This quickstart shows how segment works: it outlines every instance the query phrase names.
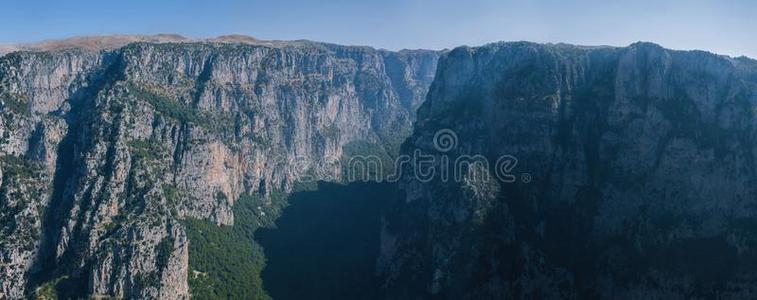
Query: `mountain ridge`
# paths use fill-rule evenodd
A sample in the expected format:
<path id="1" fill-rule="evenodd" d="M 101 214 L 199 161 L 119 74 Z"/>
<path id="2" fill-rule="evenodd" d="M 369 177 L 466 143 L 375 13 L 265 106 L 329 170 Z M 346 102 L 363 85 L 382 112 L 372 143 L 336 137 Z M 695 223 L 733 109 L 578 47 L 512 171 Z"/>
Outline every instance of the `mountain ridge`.
<path id="1" fill-rule="evenodd" d="M 423 48 L 411 49 L 405 48 L 394 50 L 385 49 L 368 45 L 349 45 L 337 43 L 316 41 L 305 39 L 283 40 L 267 40 L 259 39 L 253 36 L 242 34 L 225 34 L 214 37 L 200 38 L 192 38 L 174 33 L 160 33 L 156 34 L 115 34 L 75 36 L 66 38 L 44 40 L 36 42 L 22 43 L 0 43 L 0 56 L 16 51 L 51 51 L 67 49 L 102 50 L 110 50 L 121 47 L 133 42 L 160 43 L 242 43 L 256 45 L 266 45 L 275 46 L 302 43 L 309 43 L 329 45 L 339 45 L 353 47 L 366 47 L 374 49 L 396 52 L 420 50 L 435 51 L 449 51 L 457 47 L 478 48 L 497 44 L 520 43 L 529 43 L 548 46 L 563 47 L 572 47 L 589 49 L 612 48 L 622 48 L 645 44 L 657 46 L 672 51 L 680 51 L 684 52 L 695 51 L 701 51 L 734 59 L 745 58 L 753 61 L 757 59 L 743 55 L 731 55 L 721 54 L 703 49 L 672 49 L 652 41 L 638 41 L 625 45 L 616 46 L 606 45 L 590 45 L 560 42 L 533 42 L 524 40 L 516 41 L 506 41 L 506 40 L 491 42 L 476 46 L 462 45 L 448 49 L 431 49 Z"/>
<path id="2" fill-rule="evenodd" d="M 8 43 L 0 44 L 0 56 L 13 52 L 20 51 L 43 52 L 50 51 L 73 50 L 77 49 L 90 51 L 113 50 L 132 43 L 239 43 L 253 45 L 265 45 L 275 47 L 302 44 L 330 45 L 334 46 L 363 47 L 379 50 L 395 52 L 420 51 L 445 51 L 446 49 L 435 50 L 425 49 L 408 49 L 390 50 L 364 45 L 346 45 L 334 43 L 314 41 L 305 39 L 287 40 L 264 40 L 242 34 L 228 34 L 207 38 L 190 38 L 178 34 L 166 33 L 149 35 L 137 34 L 123 34 L 80 36 L 58 39 L 53 39 L 27 43 Z"/>

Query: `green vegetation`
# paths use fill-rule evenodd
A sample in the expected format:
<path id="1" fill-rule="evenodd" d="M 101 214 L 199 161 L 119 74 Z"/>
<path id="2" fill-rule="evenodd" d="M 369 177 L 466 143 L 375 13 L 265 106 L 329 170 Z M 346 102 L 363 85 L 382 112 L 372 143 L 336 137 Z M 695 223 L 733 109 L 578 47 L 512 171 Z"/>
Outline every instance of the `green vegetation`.
<path id="1" fill-rule="evenodd" d="M 183 123 L 188 123 L 195 124 L 213 132 L 226 136 L 233 135 L 236 127 L 236 117 L 232 114 L 218 114 L 201 111 L 191 106 L 191 104 L 187 104 L 144 86 L 130 81 L 128 85 L 130 91 L 136 98 L 148 102 L 159 114 Z M 118 107 L 113 109 L 118 112 Z"/>
<path id="2" fill-rule="evenodd" d="M 105 234 L 101 239 L 108 237 L 108 234 L 113 232 L 122 226 L 121 225 L 119 222 L 112 221 L 103 225 L 103 229 L 105 233 Z"/>
<path id="3" fill-rule="evenodd" d="M 31 114 L 28 102 L 23 99 L 23 98 L 10 95 L 6 94 L 7 95 L 3 95 L 2 100 L 3 104 L 3 108 L 11 111 L 18 114 L 23 115 L 27 115 Z"/>
<path id="4" fill-rule="evenodd" d="M 157 159 L 159 154 L 164 152 L 164 148 L 157 141 L 149 140 L 131 140 L 128 144 L 131 150 L 132 156 L 135 160 L 152 160 Z"/>
<path id="5" fill-rule="evenodd" d="M 35 299 L 42 300 L 52 300 L 61 298 L 58 294 L 56 286 L 62 281 L 66 280 L 68 276 L 62 276 L 64 277 L 57 278 L 50 281 L 46 282 L 37 288 L 35 292 Z"/>
<path id="6" fill-rule="evenodd" d="M 168 237 L 161 240 L 157 247 L 156 266 L 158 270 L 164 270 L 166 266 L 168 266 L 170 255 L 173 251 L 174 238 Z"/>
<path id="7" fill-rule="evenodd" d="M 189 278 L 190 291 L 194 299 L 270 299 L 263 287 L 260 274 L 265 264 L 265 258 L 261 247 L 253 239 L 254 232 L 262 226 L 271 226 L 286 202 L 282 193 L 272 193 L 270 205 L 266 205 L 267 200 L 257 195 L 243 195 L 236 202 L 234 208 L 235 226 L 218 226 L 208 221 L 192 219 L 184 221 L 190 241 L 189 258 L 190 273 Z"/>
<path id="8" fill-rule="evenodd" d="M 345 181 L 382 181 L 395 172 L 394 160 L 381 145 L 362 141 L 351 142 L 344 146 L 344 150 L 342 160 L 342 168 Z"/>
<path id="9" fill-rule="evenodd" d="M 366 299 L 376 295 L 378 283 L 374 277 L 375 259 L 378 254 L 381 224 L 380 211 L 401 197 L 392 184 L 357 183 L 346 186 L 332 183 L 295 183 L 292 196 L 274 191 L 269 199 L 259 195 L 243 195 L 235 203 L 234 210 L 235 226 L 218 226 L 208 221 L 192 219 L 184 221 L 189 239 L 189 284 L 192 297 L 198 299 L 270 299 L 272 295 L 283 298 L 348 299 Z M 288 207 L 286 215 L 278 219 L 283 209 L 290 200 L 297 204 Z M 267 229 L 274 227 L 274 220 L 279 229 Z M 271 268 L 266 268 L 270 258 Z M 259 242 L 266 246 L 265 252 Z"/>
<path id="10" fill-rule="evenodd" d="M 188 107 L 184 104 L 159 93 L 146 88 L 134 83 L 129 83 L 129 89 L 136 98 L 146 101 L 155 108 L 154 109 L 164 116 L 172 118 L 182 122 L 188 122 L 195 123 L 201 121 L 202 119 L 199 112 L 192 108 Z"/>
<path id="11" fill-rule="evenodd" d="M 178 198 L 178 190 L 175 186 L 169 185 L 163 185 L 163 187 L 164 195 L 168 203 L 175 203 Z"/>
<path id="12" fill-rule="evenodd" d="M 379 299 L 380 280 L 376 275 L 376 260 L 379 254 L 383 213 L 404 198 L 394 184 L 384 183 L 352 183 L 348 185 L 320 182 L 316 189 L 292 193 L 288 200 L 289 206 L 277 221 L 275 229 L 261 229 L 256 234 L 256 239 L 263 246 L 268 265 L 261 275 L 267 291 L 274 299 Z"/>
<path id="13" fill-rule="evenodd" d="M 2 163 L 3 169 L 3 175 L 7 177 L 29 178 L 34 176 L 35 171 L 39 169 L 39 167 L 29 162 L 23 158 L 16 156 L 11 155 L 7 155 L 0 158 L 0 163 Z"/>

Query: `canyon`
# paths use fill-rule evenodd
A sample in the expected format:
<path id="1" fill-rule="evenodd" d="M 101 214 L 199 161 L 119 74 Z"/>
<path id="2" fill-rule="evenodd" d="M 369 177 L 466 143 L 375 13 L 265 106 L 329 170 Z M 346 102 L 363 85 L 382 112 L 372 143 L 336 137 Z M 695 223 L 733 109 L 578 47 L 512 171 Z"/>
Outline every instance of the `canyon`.
<path id="1" fill-rule="evenodd" d="M 642 41 L 625 47 L 593 47 L 523 42 L 503 42 L 444 50 L 388 50 L 305 41 L 264 41 L 238 35 L 197 41 L 174 35 L 85 38 L 6 47 L 0 61 L 0 292 L 7 299 L 96 297 L 181 299 L 196 298 L 294 299 L 300 297 L 386 299 L 752 298 L 757 292 L 755 265 L 757 254 L 757 146 L 757 60 L 698 51 L 677 51 Z M 389 165 L 398 157 L 412 157 L 417 152 L 432 158 L 434 170 L 455 159 L 478 157 L 489 164 L 465 164 L 460 180 L 417 177 L 418 161 L 410 160 L 397 182 L 349 182 L 345 165 L 350 158 L 373 154 Z M 439 148 L 439 133 L 452 134 L 451 143 Z M 504 157 L 513 160 L 503 171 L 494 163 Z"/>

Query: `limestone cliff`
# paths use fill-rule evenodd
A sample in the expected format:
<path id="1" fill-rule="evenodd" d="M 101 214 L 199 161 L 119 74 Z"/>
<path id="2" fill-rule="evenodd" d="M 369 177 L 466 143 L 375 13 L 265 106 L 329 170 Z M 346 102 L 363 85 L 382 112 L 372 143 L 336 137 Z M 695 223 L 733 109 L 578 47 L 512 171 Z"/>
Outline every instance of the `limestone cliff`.
<path id="1" fill-rule="evenodd" d="M 517 43 L 498 43 L 476 48 L 461 47 L 443 56 L 426 102 L 420 108 L 414 133 L 402 149 L 408 155 L 417 150 L 435 157 L 437 170 L 446 156 L 451 162 L 462 156 L 482 155 L 490 165 L 465 166 L 460 180 L 435 179 L 428 182 L 406 170 L 402 185 L 407 193 L 406 202 L 387 216 L 380 269 L 385 276 L 385 288 L 391 298 L 423 297 L 456 299 L 549 298 L 594 298 L 611 299 L 660 298 L 753 298 L 756 290 L 754 265 L 757 252 L 756 204 L 757 196 L 757 62 L 746 58 L 731 58 L 700 51 L 672 51 L 650 43 L 639 43 L 623 48 Z M 454 147 L 435 148 L 434 134 L 443 130 L 457 134 Z M 513 156 L 515 164 L 498 170 L 494 164 L 499 158 Z"/>
<path id="2" fill-rule="evenodd" d="M 303 41 L 270 43 L 223 38 L 211 41 L 183 41 L 137 42 L 115 47 L 57 47 L 9 53 L 0 58 L 0 136 L 0 171 L 0 293 L 11 299 L 47 292 L 52 286 L 63 287 L 68 296 L 98 295 L 131 298 L 188 298 L 188 237 L 180 221 L 187 218 L 202 219 L 225 225 L 234 224 L 232 205 L 241 194 L 268 194 L 275 190 L 287 192 L 301 178 L 339 180 L 344 146 L 356 142 L 368 143 L 390 153 L 410 132 L 414 112 L 432 79 L 438 53 L 427 51 L 392 52 Z"/>

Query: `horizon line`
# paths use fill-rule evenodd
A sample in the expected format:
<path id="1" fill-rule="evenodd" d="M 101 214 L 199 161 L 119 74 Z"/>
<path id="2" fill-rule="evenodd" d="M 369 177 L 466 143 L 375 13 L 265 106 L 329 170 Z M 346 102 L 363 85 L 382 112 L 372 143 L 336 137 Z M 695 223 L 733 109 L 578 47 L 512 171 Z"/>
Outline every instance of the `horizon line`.
<path id="1" fill-rule="evenodd" d="M 520 40 L 495 40 L 476 45 L 461 44 L 456 46 L 438 49 L 432 48 L 411 48 L 391 49 L 364 44 L 355 44 L 316 40 L 304 38 L 294 39 L 261 39 L 249 34 L 239 33 L 222 34 L 217 36 L 203 37 L 190 36 L 178 33 L 160 32 L 162 33 L 108 33 L 88 35 L 76 35 L 60 38 L 45 39 L 29 42 L 0 42 L 0 56 L 17 51 L 51 51 L 69 49 L 87 49 L 89 45 L 78 45 L 74 42 L 101 42 L 105 39 L 112 38 L 130 39 L 132 40 L 113 41 L 117 45 L 103 45 L 99 50 L 116 49 L 134 42 L 157 43 L 244 43 L 261 45 L 279 43 L 308 42 L 353 47 L 368 47 L 373 49 L 397 52 L 407 50 L 447 51 L 462 47 L 476 48 L 492 44 L 524 42 L 545 45 L 566 45 L 578 47 L 597 48 L 624 48 L 641 43 L 649 43 L 671 51 L 701 51 L 710 53 L 715 55 L 728 57 L 733 59 L 742 58 L 757 60 L 746 55 L 736 55 L 720 53 L 705 49 L 679 49 L 667 47 L 658 42 L 641 40 L 632 42 L 625 45 L 615 45 L 599 44 L 595 45 L 567 42 Z M 59 49 L 45 49 L 44 47 L 54 46 L 58 44 Z"/>

